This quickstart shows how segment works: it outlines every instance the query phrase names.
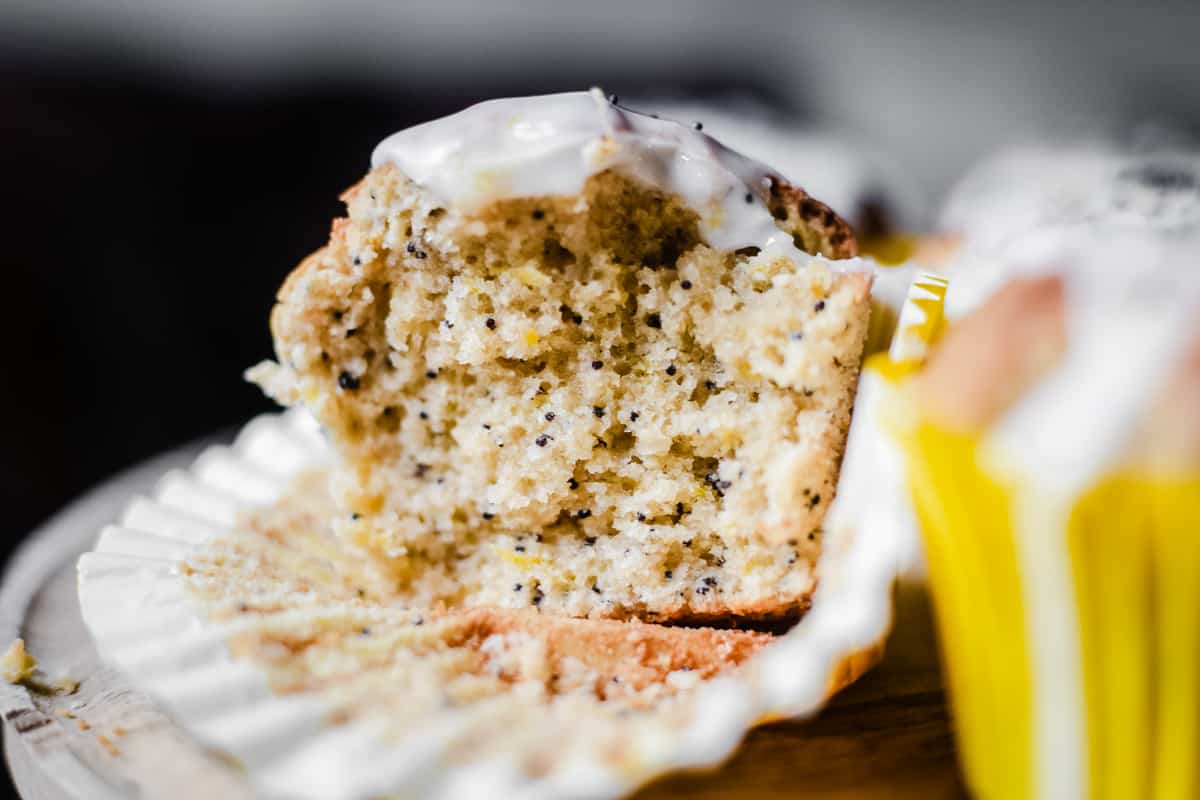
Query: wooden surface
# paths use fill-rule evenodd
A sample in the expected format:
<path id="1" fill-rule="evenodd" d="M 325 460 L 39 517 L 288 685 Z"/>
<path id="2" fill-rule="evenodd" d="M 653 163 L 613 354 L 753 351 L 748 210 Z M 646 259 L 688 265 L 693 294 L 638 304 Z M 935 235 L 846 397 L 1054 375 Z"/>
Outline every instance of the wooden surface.
<path id="1" fill-rule="evenodd" d="M 195 744 L 142 694 L 100 663 L 80 618 L 75 590 L 74 561 L 89 548 L 99 527 L 113 519 L 131 495 L 147 491 L 164 469 L 191 461 L 198 445 L 169 454 L 123 475 L 81 499 L 32 536 L 12 562 L 0 590 L 0 635 L 5 642 L 20 634 L 51 676 L 69 675 L 82 681 L 73 695 L 32 695 L 20 687 L 0 686 L 0 714 L 4 719 L 5 754 L 14 780 L 25 800 L 117 800 L 121 798 L 250 798 L 249 789 L 228 766 Z M 639 800 L 678 798 L 934 798 L 963 796 L 925 598 L 919 590 L 902 588 L 897 594 L 897 618 L 883 663 L 840 696 L 814 721 L 772 723 L 751 733 L 736 755 L 719 770 L 666 777 L 638 793 Z"/>
<path id="2" fill-rule="evenodd" d="M 752 731 L 734 757 L 716 772 L 675 775 L 660 780 L 637 795 L 637 800 L 666 800 L 670 798 L 761 800 L 772 798 L 949 798 L 966 796 L 955 760 L 950 720 L 940 677 L 928 604 L 922 589 L 901 586 L 897 593 L 897 617 L 883 663 L 839 696 L 814 720 L 773 723 Z"/>

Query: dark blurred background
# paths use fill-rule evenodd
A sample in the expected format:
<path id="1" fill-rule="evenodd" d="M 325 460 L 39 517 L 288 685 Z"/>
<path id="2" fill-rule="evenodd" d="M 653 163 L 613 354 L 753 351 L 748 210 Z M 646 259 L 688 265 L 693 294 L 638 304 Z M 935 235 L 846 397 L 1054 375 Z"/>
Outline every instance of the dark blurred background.
<path id="1" fill-rule="evenodd" d="M 1152 119 L 1189 131 L 1200 126 L 1200 2 L 1043 5 L 1032 1 L 965 9 L 958 3 L 732 3 L 724 2 L 461 3 L 319 2 L 312 0 L 167 0 L 151 4 L 96 0 L 0 1 L 0 173 L 3 177 L 2 338 L 8 356 L 0 380 L 0 494 L 7 532 L 0 553 L 77 494 L 122 468 L 174 445 L 239 423 L 270 405 L 239 377 L 242 369 L 271 353 L 266 319 L 275 289 L 288 270 L 321 242 L 340 207 L 336 196 L 364 173 L 372 147 L 387 133 L 488 97 L 602 86 L 625 97 L 740 98 L 879 147 L 932 200 L 972 161 L 1003 143 Z"/>

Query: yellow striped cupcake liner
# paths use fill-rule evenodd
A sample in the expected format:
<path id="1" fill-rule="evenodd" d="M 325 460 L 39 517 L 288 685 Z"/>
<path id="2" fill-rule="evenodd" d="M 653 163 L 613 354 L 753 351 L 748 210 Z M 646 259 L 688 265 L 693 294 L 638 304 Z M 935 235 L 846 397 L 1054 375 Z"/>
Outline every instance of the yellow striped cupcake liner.
<path id="1" fill-rule="evenodd" d="M 951 432 L 912 414 L 901 389 L 905 378 L 917 369 L 942 328 L 943 284 L 906 303 L 896 341 L 871 367 L 896 387 L 886 425 L 904 453 L 909 493 L 922 535 L 942 654 L 950 690 L 960 758 L 972 792 L 983 798 L 1200 798 L 1200 472 L 1178 474 L 1120 471 L 1106 475 L 1078 497 L 1061 498 L 1019 479 L 1002 477 L 985 466 L 982 435 Z"/>

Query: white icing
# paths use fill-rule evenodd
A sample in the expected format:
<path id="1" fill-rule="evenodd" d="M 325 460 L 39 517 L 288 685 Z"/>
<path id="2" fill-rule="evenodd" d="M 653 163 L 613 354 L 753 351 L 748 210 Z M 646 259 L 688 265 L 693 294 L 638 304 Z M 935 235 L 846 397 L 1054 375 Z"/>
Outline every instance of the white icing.
<path id="1" fill-rule="evenodd" d="M 467 210 L 501 198 L 577 194 L 591 175 L 613 168 L 679 197 L 699 214 L 702 235 L 709 244 L 722 250 L 756 246 L 766 253 L 806 261 L 812 258 L 796 248 L 790 236 L 776 225 L 765 201 L 776 172 L 727 148 L 705 133 L 672 121 L 647 116 L 613 104 L 597 88 L 592 91 L 493 100 L 472 106 L 458 113 L 395 133 L 374 149 L 371 166 L 392 164 L 440 199 Z"/>

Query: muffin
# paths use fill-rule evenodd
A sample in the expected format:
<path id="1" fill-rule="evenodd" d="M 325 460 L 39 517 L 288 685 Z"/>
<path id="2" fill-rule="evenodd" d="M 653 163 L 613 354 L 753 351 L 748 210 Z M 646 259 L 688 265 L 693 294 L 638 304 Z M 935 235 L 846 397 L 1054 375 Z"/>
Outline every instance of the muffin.
<path id="1" fill-rule="evenodd" d="M 424 702 L 434 714 L 445 697 L 459 705 L 505 694 L 520 684 L 541 703 L 574 696 L 625 708 L 646 708 L 676 690 L 733 670 L 773 639 L 769 634 L 749 631 L 684 628 L 610 620 L 583 620 L 539 614 L 534 610 L 477 608 L 436 611 L 403 607 L 386 575 L 331 540 L 326 476 L 318 472 L 304 475 L 279 502 L 244 516 L 237 532 L 191 558 L 186 569 L 189 585 L 219 621 L 241 626 L 230 647 L 236 657 L 268 666 L 276 690 L 285 693 L 324 693 L 337 695 L 339 715 L 360 716 L 374 704 L 394 701 L 413 715 Z M 396 682 L 390 691 L 381 691 L 381 683 Z"/>
<path id="2" fill-rule="evenodd" d="M 1197 238 L 1194 226 L 1150 227 L 1142 216 L 1108 215 L 1017 235 L 1000 260 L 1005 274 L 955 276 L 972 306 L 947 332 L 906 387 L 913 414 L 900 436 L 929 564 L 929 573 L 954 704 L 960 750 L 972 789 L 982 797 L 1196 796 L 1200 782 L 1195 766 L 1200 649 L 1197 630 L 1200 505 L 1200 273 L 1196 269 Z"/>
<path id="3" fill-rule="evenodd" d="M 278 361 L 255 367 L 249 375 L 284 405 L 306 405 L 327 430 L 343 461 L 333 480 L 339 536 L 383 559 L 406 602 L 422 607 L 534 608 L 567 616 L 680 621 L 793 617 L 807 607 L 815 587 L 822 519 L 833 495 L 870 314 L 871 273 L 857 260 L 854 234 L 835 213 L 763 166 L 729 151 L 699 130 L 631 112 L 592 92 L 488 102 L 392 136 L 376 148 L 370 173 L 344 196 L 350 215 L 334 223 L 329 243 L 304 261 L 283 286 L 271 320 Z"/>

